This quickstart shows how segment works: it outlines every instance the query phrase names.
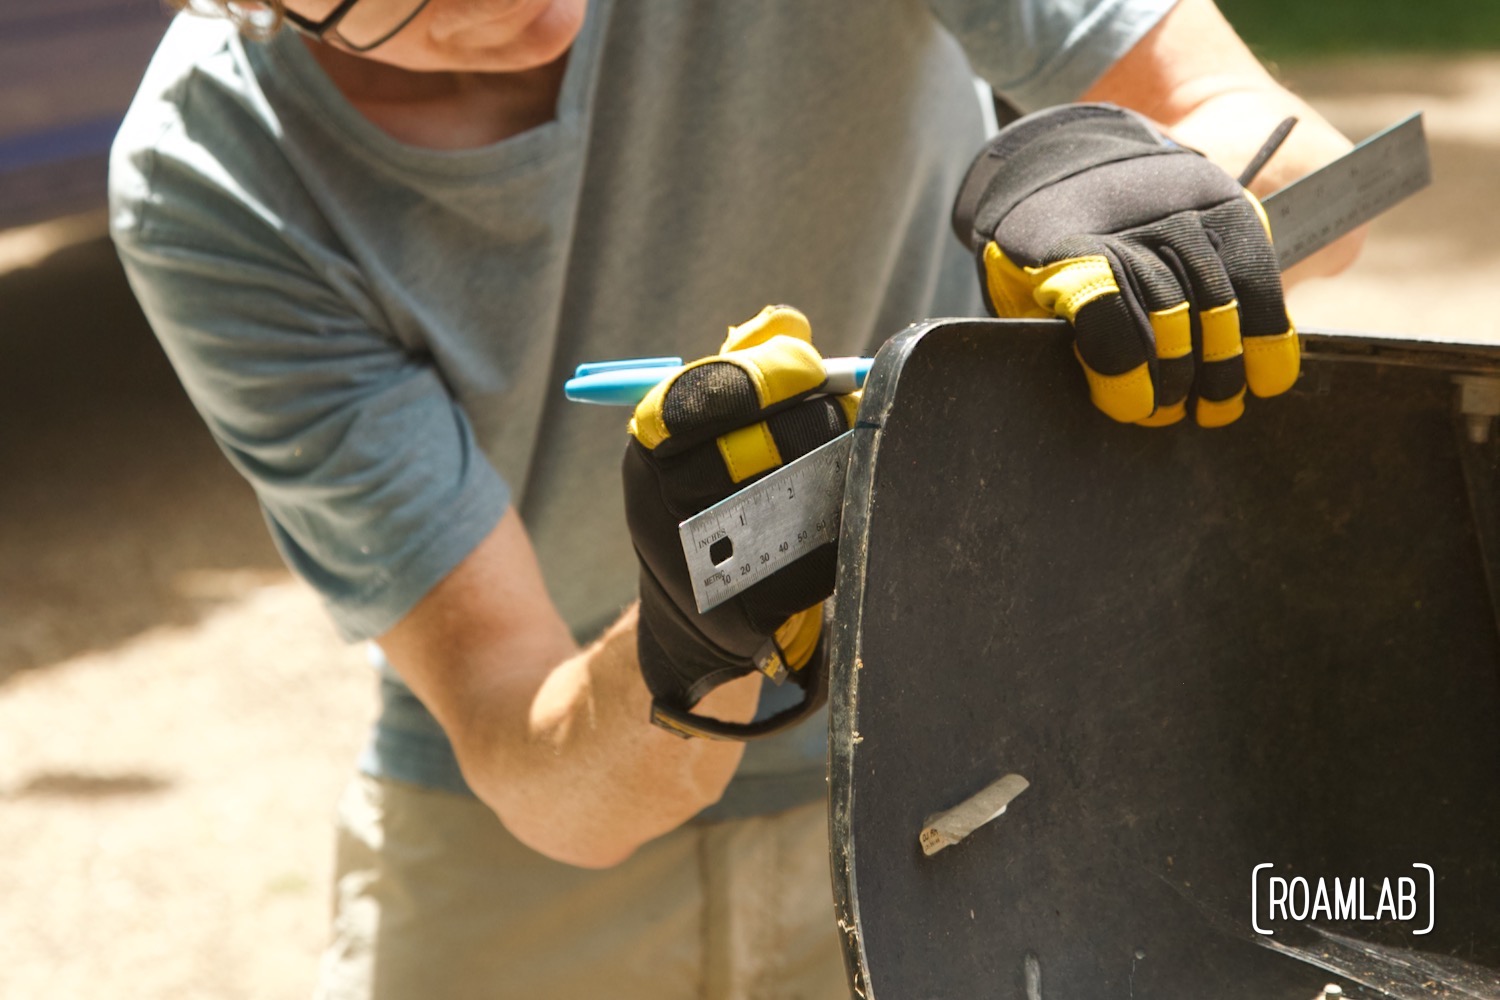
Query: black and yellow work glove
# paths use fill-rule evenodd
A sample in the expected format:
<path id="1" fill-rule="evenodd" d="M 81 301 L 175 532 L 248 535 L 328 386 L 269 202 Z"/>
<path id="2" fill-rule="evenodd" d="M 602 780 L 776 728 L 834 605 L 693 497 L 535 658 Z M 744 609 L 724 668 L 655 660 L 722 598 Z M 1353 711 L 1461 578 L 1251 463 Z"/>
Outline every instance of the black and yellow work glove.
<path id="1" fill-rule="evenodd" d="M 678 523 L 841 434 L 853 424 L 858 397 L 816 395 L 826 376 L 822 359 L 812 345 L 809 321 L 795 308 L 772 305 L 744 325 L 731 329 L 718 355 L 698 360 L 654 388 L 635 410 L 623 467 L 626 516 L 641 566 L 638 652 L 642 671 L 653 698 L 652 721 L 681 735 L 746 740 L 771 734 L 801 720 L 818 707 L 826 693 L 821 662 L 822 601 L 833 592 L 837 546 L 824 545 L 707 613 L 698 613 L 678 532 Z M 711 689 L 757 670 L 780 682 L 789 677 L 807 691 L 801 703 L 767 719 L 748 724 L 726 723 L 690 711 Z"/>
<path id="2" fill-rule="evenodd" d="M 1287 391 L 1299 372 L 1299 345 L 1284 305 L 1280 271 L 1263 208 L 1242 185 L 1200 154 L 1173 143 L 1135 113 L 1108 105 L 1086 104 L 1052 108 L 1026 116 L 1001 130 L 971 166 L 954 208 L 953 223 L 959 236 L 977 255 L 991 308 L 1001 317 L 1064 317 L 1074 326 L 1076 355 L 1082 363 L 1094 404 L 1113 419 L 1156 427 L 1176 423 L 1191 409 L 1198 425 L 1223 427 L 1242 415 L 1246 388 L 1261 398 Z"/>

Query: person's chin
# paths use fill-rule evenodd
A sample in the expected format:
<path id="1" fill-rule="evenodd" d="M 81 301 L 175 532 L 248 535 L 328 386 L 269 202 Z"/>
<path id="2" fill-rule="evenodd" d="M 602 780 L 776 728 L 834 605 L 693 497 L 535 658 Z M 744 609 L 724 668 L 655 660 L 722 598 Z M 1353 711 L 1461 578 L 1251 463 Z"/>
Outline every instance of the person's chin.
<path id="1" fill-rule="evenodd" d="M 586 0 L 554 0 L 535 21 L 531 23 L 518 41 L 527 47 L 537 66 L 548 64 L 560 57 L 570 48 L 581 30 L 586 10 Z"/>
<path id="2" fill-rule="evenodd" d="M 471 32 L 464 37 L 462 60 L 467 70 L 477 72 L 520 72 L 533 69 L 552 63 L 566 53 L 577 37 L 582 25 L 586 8 L 586 0 L 554 0 L 518 34 L 508 33 L 503 40 L 488 45 L 481 31 Z"/>

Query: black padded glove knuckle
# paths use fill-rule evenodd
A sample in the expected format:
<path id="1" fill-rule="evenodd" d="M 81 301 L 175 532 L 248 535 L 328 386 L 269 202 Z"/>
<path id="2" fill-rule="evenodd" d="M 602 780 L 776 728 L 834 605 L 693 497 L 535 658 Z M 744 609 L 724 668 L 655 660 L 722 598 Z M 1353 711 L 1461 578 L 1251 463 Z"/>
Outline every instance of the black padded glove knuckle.
<path id="1" fill-rule="evenodd" d="M 1191 402 L 1199 424 L 1218 427 L 1239 417 L 1246 385 L 1258 395 L 1273 395 L 1289 388 L 1298 371 L 1298 344 L 1285 310 L 1278 264 L 1258 203 L 1232 177 L 1202 156 L 1171 141 L 1134 113 L 1107 105 L 1073 105 L 1036 112 L 1006 127 L 979 153 L 962 186 L 953 211 L 954 232 L 976 254 L 992 311 L 999 316 L 1062 316 L 1075 326 L 1075 347 L 1096 406 L 1116 420 L 1159 426 L 1181 419 Z"/>

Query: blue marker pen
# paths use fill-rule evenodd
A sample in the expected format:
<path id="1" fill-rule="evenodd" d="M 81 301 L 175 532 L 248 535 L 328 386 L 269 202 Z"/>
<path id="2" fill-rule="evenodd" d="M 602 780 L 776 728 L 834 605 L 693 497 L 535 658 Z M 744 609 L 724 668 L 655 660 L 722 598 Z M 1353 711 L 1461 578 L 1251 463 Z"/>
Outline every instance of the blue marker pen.
<path id="1" fill-rule="evenodd" d="M 674 374 L 684 366 L 680 357 L 656 357 L 581 364 L 576 370 L 574 377 L 565 383 L 564 390 L 568 400 L 605 405 L 634 406 L 658 383 Z M 824 360 L 827 378 L 822 391 L 829 394 L 844 394 L 861 388 L 873 362 L 872 358 L 830 358 Z"/>

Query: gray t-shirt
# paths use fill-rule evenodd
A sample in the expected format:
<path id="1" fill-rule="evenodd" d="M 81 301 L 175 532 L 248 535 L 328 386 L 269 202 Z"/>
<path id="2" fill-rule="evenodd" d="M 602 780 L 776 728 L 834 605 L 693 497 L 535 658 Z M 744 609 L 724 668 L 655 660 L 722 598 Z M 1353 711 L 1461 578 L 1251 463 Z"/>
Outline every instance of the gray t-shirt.
<path id="1" fill-rule="evenodd" d="M 399 144 L 354 111 L 290 31 L 263 43 L 244 42 L 224 22 L 179 16 L 162 43 L 115 143 L 111 167 L 112 230 L 133 287 L 189 394 L 230 459 L 253 484 L 285 560 L 321 593 L 341 634 L 353 641 L 385 632 L 516 506 L 536 548 L 553 598 L 580 638 L 589 638 L 635 597 L 636 569 L 618 493 L 625 412 L 565 403 L 559 386 L 578 363 L 619 357 L 711 354 L 727 327 L 778 301 L 804 309 L 825 355 L 860 354 L 921 317 L 978 313 L 974 265 L 947 229 L 950 200 L 983 132 L 971 74 L 976 71 L 1022 108 L 1071 100 L 1158 20 L 1173 0 L 629 0 L 594 0 L 569 60 L 554 121 L 490 147 L 444 153 Z M 377 773 L 459 791 L 464 787 L 441 730 L 386 668 L 385 709 L 363 766 Z M 753 747 L 717 816 L 783 807 L 822 789 L 823 735 L 817 722 Z"/>

